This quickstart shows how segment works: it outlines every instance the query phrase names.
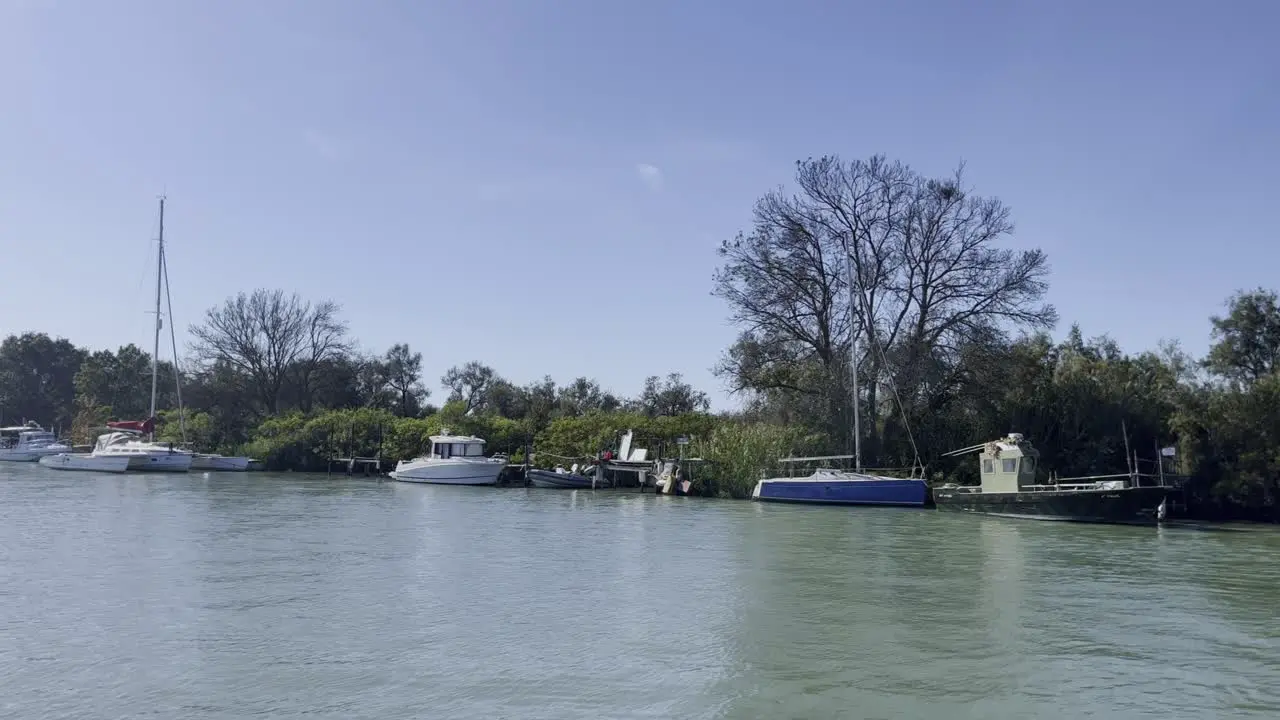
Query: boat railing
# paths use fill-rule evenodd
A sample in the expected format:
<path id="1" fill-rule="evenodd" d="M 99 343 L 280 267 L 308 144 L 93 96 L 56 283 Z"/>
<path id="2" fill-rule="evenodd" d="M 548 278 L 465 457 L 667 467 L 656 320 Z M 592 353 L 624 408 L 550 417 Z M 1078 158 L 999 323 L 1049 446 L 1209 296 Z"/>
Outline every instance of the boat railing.
<path id="1" fill-rule="evenodd" d="M 781 470 L 788 477 L 794 477 L 799 473 L 810 473 L 815 470 L 826 469 L 837 471 L 854 472 L 853 462 L 858 458 L 854 455 L 827 455 L 825 456 L 788 457 L 776 460 Z M 916 465 L 915 467 L 863 467 L 856 471 L 863 474 L 892 476 L 901 473 L 905 479 L 923 477 L 925 469 Z M 770 469 L 761 468 L 761 479 L 778 476 L 772 475 Z"/>
<path id="2" fill-rule="evenodd" d="M 1112 474 L 1070 477 L 1066 478 L 1051 477 L 1051 483 L 1026 486 L 1024 488 L 1037 490 L 1046 489 L 1087 489 L 1094 486 L 1100 482 L 1119 480 L 1127 481 L 1129 487 L 1163 487 L 1168 485 L 1163 475 L 1137 472 Z"/>

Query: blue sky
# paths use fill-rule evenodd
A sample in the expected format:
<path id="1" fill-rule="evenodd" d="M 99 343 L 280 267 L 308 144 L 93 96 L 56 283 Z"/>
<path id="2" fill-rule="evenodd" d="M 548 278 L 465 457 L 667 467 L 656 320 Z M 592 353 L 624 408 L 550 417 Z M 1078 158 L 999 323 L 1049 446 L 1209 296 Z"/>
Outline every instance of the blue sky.
<path id="1" fill-rule="evenodd" d="M 879 152 L 942 175 L 963 159 L 973 186 L 1012 205 L 1019 244 L 1046 249 L 1053 268 L 1051 298 L 1063 316 L 1060 335 L 1076 320 L 1087 335 L 1109 333 L 1133 352 L 1173 337 L 1198 354 L 1208 345 L 1208 320 L 1236 287 L 1275 286 L 1280 253 L 1273 214 L 1280 160 L 1280 5 L 1262 2 L 623 2 L 619 0 L 291 1 L 0 0 L 0 334 L 39 329 L 96 348 L 147 342 L 157 194 L 168 192 L 167 234 L 177 325 L 183 330 L 210 306 L 243 289 L 278 287 L 339 302 L 360 345 L 377 352 L 400 340 L 423 352 L 428 385 L 452 365 L 479 358 L 515 381 L 591 375 L 619 393 L 635 393 L 646 375 L 679 370 L 725 408 L 729 403 L 710 369 L 735 334 L 719 301 L 709 296 L 717 242 L 747 227 L 755 198 L 790 179 L 794 160 L 832 152 L 851 158 Z"/>

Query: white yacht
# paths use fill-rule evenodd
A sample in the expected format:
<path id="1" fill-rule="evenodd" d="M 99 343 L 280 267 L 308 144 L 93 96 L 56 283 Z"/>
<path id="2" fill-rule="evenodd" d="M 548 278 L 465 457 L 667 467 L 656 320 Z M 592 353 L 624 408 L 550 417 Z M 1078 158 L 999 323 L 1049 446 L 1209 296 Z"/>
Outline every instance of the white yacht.
<path id="1" fill-rule="evenodd" d="M 400 461 L 390 476 L 398 481 L 425 483 L 460 485 L 495 485 L 507 463 L 504 458 L 484 457 L 485 440 L 471 436 L 444 435 L 431 436 L 431 447 L 428 454 L 408 461 Z"/>
<path id="2" fill-rule="evenodd" d="M 127 470 L 134 471 L 175 472 L 187 472 L 192 464 L 193 454 L 165 443 L 149 442 L 142 439 L 140 434 L 126 430 L 118 430 L 99 436 L 90 457 L 124 457 L 128 459 Z"/>
<path id="3" fill-rule="evenodd" d="M 35 462 L 44 456 L 70 452 L 70 447 L 57 441 L 54 433 L 43 429 L 35 422 L 28 422 L 24 425 L 0 428 L 0 461 Z"/>

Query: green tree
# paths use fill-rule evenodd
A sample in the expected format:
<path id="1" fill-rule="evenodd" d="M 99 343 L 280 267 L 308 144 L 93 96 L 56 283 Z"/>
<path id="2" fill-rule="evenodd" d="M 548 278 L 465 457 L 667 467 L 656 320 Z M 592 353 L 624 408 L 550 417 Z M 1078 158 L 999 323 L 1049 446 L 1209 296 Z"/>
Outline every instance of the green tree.
<path id="1" fill-rule="evenodd" d="M 398 406 L 400 415 L 404 417 L 417 415 L 422 402 L 429 396 L 429 392 L 421 383 L 422 354 L 412 352 L 407 344 L 395 344 L 387 352 L 382 362 L 387 383 L 398 396 Z"/>
<path id="2" fill-rule="evenodd" d="M 619 409 L 623 403 L 614 395 L 602 389 L 596 381 L 585 377 L 579 377 L 568 384 L 558 389 L 556 400 L 559 412 L 562 416 L 576 416 L 594 412 L 612 412 Z"/>
<path id="3" fill-rule="evenodd" d="M 6 422 L 28 420 L 65 428 L 70 426 L 76 414 L 74 378 L 87 353 L 64 338 L 54 339 L 43 333 L 27 333 L 8 337 L 0 344 L 0 410 Z"/>
<path id="4" fill-rule="evenodd" d="M 441 378 L 441 384 L 450 391 L 448 403 L 461 402 L 465 412 L 484 409 L 489 403 L 489 391 L 501 379 L 492 368 L 477 361 L 471 361 L 462 366 L 451 367 Z"/>
<path id="5" fill-rule="evenodd" d="M 1238 293 L 1228 300 L 1228 313 L 1224 316 L 1211 318 L 1213 343 L 1204 364 L 1213 373 L 1233 382 L 1251 384 L 1275 373 L 1280 364 L 1280 303 L 1275 292 L 1260 289 Z"/>
<path id="6" fill-rule="evenodd" d="M 150 403 L 151 371 L 151 356 L 132 343 L 121 347 L 114 353 L 108 350 L 93 352 L 85 358 L 74 379 L 76 391 L 82 403 L 91 406 L 107 407 L 111 415 L 123 419 L 142 419 L 147 417 Z M 170 382 L 162 384 L 158 380 L 157 389 L 171 396 L 174 390 Z M 171 382 L 171 366 L 166 368 L 166 374 Z"/>
<path id="7" fill-rule="evenodd" d="M 704 392 L 697 390 L 683 380 L 681 373 L 669 373 L 665 379 L 658 376 L 650 376 L 646 379 L 640 396 L 633 404 L 636 409 L 651 417 L 680 415 L 708 411 L 710 405 L 708 397 Z"/>

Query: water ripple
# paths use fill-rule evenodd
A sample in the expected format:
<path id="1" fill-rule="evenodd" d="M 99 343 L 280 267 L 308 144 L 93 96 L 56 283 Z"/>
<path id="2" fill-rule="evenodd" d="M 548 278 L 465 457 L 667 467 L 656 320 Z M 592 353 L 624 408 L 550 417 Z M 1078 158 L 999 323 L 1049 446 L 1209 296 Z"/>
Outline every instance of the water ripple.
<path id="1" fill-rule="evenodd" d="M 952 516 L 933 512 L 784 507 L 598 492 L 443 488 L 298 476 L 68 477 L 40 467 L 0 468 L 0 715 L 27 718 L 165 717 L 450 718 L 1143 718 L 1274 717 L 1280 713 L 1280 630 L 1274 622 L 1280 534 L 1269 528 L 1227 533 L 1076 526 Z"/>

